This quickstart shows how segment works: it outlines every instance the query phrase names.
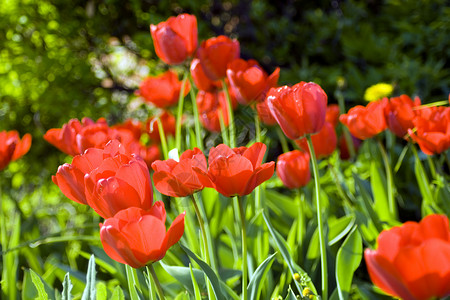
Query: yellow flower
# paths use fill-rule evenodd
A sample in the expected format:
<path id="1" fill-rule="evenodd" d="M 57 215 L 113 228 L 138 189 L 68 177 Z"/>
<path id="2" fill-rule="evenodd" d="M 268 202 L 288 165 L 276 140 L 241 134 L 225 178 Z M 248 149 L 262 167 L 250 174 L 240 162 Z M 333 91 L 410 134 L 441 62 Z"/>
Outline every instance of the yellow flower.
<path id="1" fill-rule="evenodd" d="M 380 83 L 373 85 L 366 89 L 364 96 L 365 101 L 375 101 L 381 99 L 381 98 L 390 96 L 393 91 L 393 87 L 391 84 L 385 83 Z"/>

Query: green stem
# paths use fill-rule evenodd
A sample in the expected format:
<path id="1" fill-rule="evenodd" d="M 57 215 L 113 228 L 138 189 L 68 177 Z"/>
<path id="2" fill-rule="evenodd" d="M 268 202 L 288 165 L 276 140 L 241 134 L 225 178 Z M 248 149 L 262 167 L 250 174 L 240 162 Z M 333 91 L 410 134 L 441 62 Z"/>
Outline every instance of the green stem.
<path id="1" fill-rule="evenodd" d="M 427 160 L 430 168 L 431 174 L 433 179 L 436 179 L 436 169 L 433 161 L 431 156 L 429 155 L 427 155 Z"/>
<path id="2" fill-rule="evenodd" d="M 388 201 L 389 209 L 390 213 L 393 218 L 397 219 L 397 209 L 394 197 L 393 182 L 392 173 L 386 151 L 383 145 L 379 139 L 377 139 L 377 143 L 380 150 L 385 167 L 387 186 Z"/>
<path id="3" fill-rule="evenodd" d="M 229 131 L 230 145 L 229 143 L 230 148 L 234 148 L 236 147 L 235 126 L 234 121 L 233 110 L 231 102 L 231 99 L 228 90 L 225 80 L 224 78 L 222 81 L 223 92 L 224 91 L 226 99 L 228 112 L 229 126 Z"/>
<path id="4" fill-rule="evenodd" d="M 223 112 L 220 108 L 219 110 L 219 119 L 221 130 L 222 139 L 224 144 L 229 145 L 228 133 L 226 129 L 226 126 L 224 121 Z"/>
<path id="5" fill-rule="evenodd" d="M 181 131 L 182 119 L 184 100 L 184 93 L 187 80 L 188 72 L 186 72 L 183 77 L 181 88 L 179 96 L 178 107 L 177 111 L 176 132 L 175 137 L 176 135 L 176 149 L 177 147 L 179 153 L 181 153 Z"/>
<path id="6" fill-rule="evenodd" d="M 258 115 L 255 110 L 254 116 L 255 128 L 255 138 L 256 142 L 261 142 L 261 136 L 260 121 Z"/>
<path id="7" fill-rule="evenodd" d="M 191 197 L 197 217 L 200 227 L 202 234 L 204 246 L 205 259 L 208 265 L 211 261 L 210 259 L 209 246 L 208 248 L 207 237 L 204 222 L 198 206 L 195 198 L 192 194 Z"/>
<path id="8" fill-rule="evenodd" d="M 158 129 L 160 137 L 162 150 L 165 161 L 166 160 L 168 159 L 168 150 L 167 143 L 164 130 L 163 125 L 159 117 L 156 120 L 158 125 Z"/>
<path id="9" fill-rule="evenodd" d="M 148 265 L 148 268 L 150 272 L 152 278 L 156 286 L 158 295 L 159 295 L 160 300 L 165 300 L 164 294 L 160 283 L 158 279 L 155 271 L 153 267 L 153 265 L 152 263 Z"/>
<path id="10" fill-rule="evenodd" d="M 191 195 L 191 197 L 200 227 L 202 234 L 204 250 L 204 252 L 206 263 L 212 266 L 213 270 L 217 270 L 216 266 L 211 264 L 212 259 L 211 258 L 210 249 L 208 241 L 208 237 L 203 218 L 194 195 Z M 214 292 L 211 284 L 208 279 L 207 287 L 208 293 L 210 299 L 213 299 L 214 295 Z"/>
<path id="11" fill-rule="evenodd" d="M 286 138 L 284 134 L 281 130 L 280 127 L 277 127 L 277 134 L 278 136 L 282 147 L 283 153 L 285 153 L 289 152 L 289 147 Z"/>
<path id="12" fill-rule="evenodd" d="M 305 236 L 305 214 L 303 202 L 304 202 L 304 195 L 301 190 L 301 188 L 297 188 L 299 189 L 296 189 L 297 193 L 298 205 L 298 232 L 297 236 L 298 252 L 299 256 L 297 257 L 303 258 L 304 234 Z"/>
<path id="13" fill-rule="evenodd" d="M 202 133 L 199 118 L 198 109 L 196 101 L 196 96 L 194 90 L 194 85 L 192 77 L 193 76 L 189 73 L 190 74 L 189 78 L 190 86 L 190 95 L 191 99 L 194 118 L 194 122 L 196 137 L 196 143 L 198 148 L 203 151 Z"/>
<path id="14" fill-rule="evenodd" d="M 247 267 L 248 269 L 247 262 L 247 239 L 245 221 L 245 215 L 243 203 L 242 199 L 239 195 L 238 197 L 239 209 L 239 215 L 241 224 L 242 246 L 242 300 L 247 300 L 247 274 L 248 272 Z"/>
<path id="15" fill-rule="evenodd" d="M 322 299 L 327 300 L 328 296 L 327 259 L 326 247 L 324 233 L 322 215 L 322 209 L 320 199 L 320 189 L 319 174 L 318 165 L 315 152 L 313 146 L 311 137 L 310 133 L 306 135 L 308 146 L 310 151 L 314 177 L 315 187 L 315 194 L 317 217 L 318 227 L 320 248 L 321 262 L 321 268 L 322 290 Z"/>

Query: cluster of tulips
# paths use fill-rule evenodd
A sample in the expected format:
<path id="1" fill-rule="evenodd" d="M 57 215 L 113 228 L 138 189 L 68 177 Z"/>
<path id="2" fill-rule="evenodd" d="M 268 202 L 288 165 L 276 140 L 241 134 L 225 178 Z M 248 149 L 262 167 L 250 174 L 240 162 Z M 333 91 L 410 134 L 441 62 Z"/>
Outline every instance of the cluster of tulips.
<path id="1" fill-rule="evenodd" d="M 267 146 L 259 141 L 248 147 L 236 147 L 235 128 L 233 112 L 239 104 L 249 106 L 255 111 L 255 118 L 268 126 L 278 126 L 298 149 L 281 154 L 276 164 L 276 173 L 286 187 L 292 189 L 306 186 L 311 179 L 310 162 L 314 173 L 316 206 L 321 258 L 322 298 L 327 300 L 327 258 L 322 216 L 319 175 L 317 159 L 331 155 L 339 145 L 341 159 L 348 159 L 358 148 L 362 140 L 370 139 L 387 129 L 399 137 L 418 144 L 423 152 L 428 155 L 443 153 L 450 147 L 450 107 L 422 106 L 419 98 L 412 99 L 406 95 L 373 101 L 366 106 L 355 106 L 342 115 L 337 104 L 328 105 L 327 95 L 317 83 L 301 82 L 291 86 L 277 87 L 280 68 L 268 75 L 255 60 L 240 59 L 239 41 L 223 36 L 211 38 L 198 45 L 196 17 L 191 15 L 183 14 L 150 27 L 156 53 L 161 60 L 172 66 L 191 62 L 182 82 L 175 71 L 170 70 L 160 76 L 144 78 L 136 94 L 153 106 L 163 109 L 163 113 L 144 122 L 130 120 L 110 127 L 103 118 L 95 121 L 88 118 L 71 120 L 60 129 L 50 129 L 43 137 L 63 152 L 74 157 L 72 163 L 61 165 L 52 180 L 68 198 L 78 203 L 88 205 L 105 220 L 100 226 L 100 237 L 105 251 L 112 259 L 135 268 L 145 267 L 163 258 L 168 249 L 183 236 L 185 213 L 179 214 L 166 232 L 166 211 L 162 201 L 153 201 L 152 180 L 158 192 L 171 197 L 191 197 L 203 236 L 205 261 L 210 264 L 203 217 L 198 208 L 196 194 L 206 188 L 212 188 L 225 197 L 237 197 L 242 229 L 242 296 L 246 299 L 247 275 L 247 250 L 243 196 L 249 195 L 260 185 L 271 178 L 275 171 L 275 162 L 263 163 Z M 374 284 L 388 294 L 405 299 L 428 299 L 450 295 L 450 231 L 448 217 L 432 213 L 419 223 L 408 222 L 383 232 L 378 236 L 378 250 L 365 249 L 365 258 L 369 274 Z M 203 132 L 196 126 L 197 146 L 169 159 L 161 160 L 161 156 L 167 157 L 166 136 L 180 134 L 177 127 L 184 121 L 180 113 L 176 119 L 168 110 L 190 93 L 195 95 L 194 86 L 199 90 L 193 100 L 193 114 L 207 131 L 221 132 L 224 143 L 211 148 L 206 158 L 202 143 Z M 27 152 L 32 141 L 28 134 L 21 142 L 15 132 L 0 132 L 0 169 Z M 346 126 L 338 139 L 337 128 L 339 121 Z M 142 143 L 142 135 L 149 135 L 151 144 Z"/>

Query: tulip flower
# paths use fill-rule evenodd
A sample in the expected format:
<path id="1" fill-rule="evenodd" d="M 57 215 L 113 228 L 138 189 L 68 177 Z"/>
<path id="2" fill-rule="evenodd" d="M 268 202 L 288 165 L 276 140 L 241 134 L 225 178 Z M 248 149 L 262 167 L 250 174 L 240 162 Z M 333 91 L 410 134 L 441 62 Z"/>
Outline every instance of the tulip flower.
<path id="1" fill-rule="evenodd" d="M 166 108 L 174 105 L 178 103 L 179 97 L 181 90 L 182 86 L 182 82 L 178 79 L 178 75 L 169 69 L 168 71 L 158 76 L 152 77 L 147 77 L 141 82 L 140 87 L 136 94 L 144 98 L 144 100 L 160 108 Z M 184 97 L 189 93 L 190 87 L 187 81 L 184 88 Z"/>
<path id="2" fill-rule="evenodd" d="M 229 119 L 228 108 L 224 91 L 215 90 L 214 92 L 199 91 L 197 95 L 196 102 L 197 104 L 200 122 L 208 131 L 215 132 L 221 132 L 220 119 L 220 113 L 222 117 L 225 126 L 229 126 Z M 230 98 L 233 110 L 238 105 L 233 93 L 230 93 Z"/>
<path id="3" fill-rule="evenodd" d="M 385 116 L 387 125 L 390 130 L 397 136 L 401 138 L 405 137 L 409 129 L 414 129 L 413 119 L 415 118 L 417 111 L 413 109 L 421 104 L 420 98 L 416 97 L 413 102 L 410 97 L 406 95 L 400 95 L 402 96 L 390 98 L 388 103 L 385 109 Z"/>
<path id="4" fill-rule="evenodd" d="M 198 44 L 197 29 L 197 20 L 194 15 L 182 14 L 175 17 L 170 17 L 167 21 L 159 23 L 158 25 L 150 25 L 150 29 L 154 44 L 157 56 L 166 63 L 170 65 L 175 65 L 183 63 L 187 58 L 192 56 L 195 52 Z"/>
<path id="5" fill-rule="evenodd" d="M 125 148 L 117 140 L 113 140 L 105 146 L 105 149 L 90 148 L 80 155 L 76 155 L 73 159 L 71 164 L 66 163 L 60 166 L 59 167 L 56 175 L 52 176 L 52 180 L 61 190 L 64 195 L 75 202 L 82 204 L 87 204 L 85 193 L 85 183 L 84 179 L 85 175 L 89 173 L 96 168 L 100 166 L 104 159 L 109 157 L 113 157 L 119 154 L 125 154 L 126 152 Z"/>
<path id="6" fill-rule="evenodd" d="M 285 186 L 291 189 L 302 187 L 307 185 L 311 178 L 309 162 L 310 158 L 309 153 L 297 150 L 294 150 L 289 152 L 282 154 L 278 157 L 276 168 L 276 174 L 282 181 Z"/>
<path id="7" fill-rule="evenodd" d="M 211 183 L 207 175 L 207 165 L 205 156 L 198 147 L 193 150 L 186 150 L 180 157 L 179 163 L 173 159 L 169 159 L 164 161 L 157 160 L 152 164 L 152 168 L 155 172 L 153 178 L 156 189 L 163 194 L 173 197 L 183 197 L 191 195 L 207 186 L 211 187 Z"/>
<path id="8" fill-rule="evenodd" d="M 401 226 L 382 231 L 378 237 L 378 250 L 366 249 L 364 254 L 369 274 L 373 283 L 385 292 L 393 296 L 406 300 L 425 300 L 445 297 L 450 295 L 450 236 L 449 221 L 445 215 L 428 215 L 420 223 L 408 221 Z"/>
<path id="9" fill-rule="evenodd" d="M 100 236 L 103 247 L 107 255 L 114 260 L 123 264 L 126 264 L 134 268 L 139 268 L 162 259 L 170 247 L 179 241 L 184 232 L 184 221 L 185 213 L 180 214 L 173 222 L 167 232 L 165 227 L 166 213 L 163 202 L 157 201 L 149 210 L 145 210 L 138 207 L 130 207 L 120 211 L 112 217 L 106 219 L 104 223 L 100 225 Z"/>
<path id="10" fill-rule="evenodd" d="M 269 108 L 273 116 L 287 137 L 294 140 L 302 137 L 307 134 L 314 134 L 320 131 L 325 122 L 327 102 L 327 96 L 320 86 L 312 82 L 307 83 L 301 82 L 291 87 L 285 86 L 278 88 L 272 88 L 269 92 L 267 98 Z"/>
<path id="11" fill-rule="evenodd" d="M 324 157 L 328 156 L 332 154 L 336 148 L 337 144 L 337 136 L 335 130 L 333 126 L 330 122 L 325 122 L 325 123 L 321 130 L 316 134 L 311 136 L 312 142 L 316 156 L 320 158 L 320 157 Z M 309 153 L 309 149 L 306 138 L 301 138 L 303 139 L 296 140 L 297 145 L 305 151 Z"/>
<path id="12" fill-rule="evenodd" d="M 351 134 L 356 137 L 362 140 L 368 139 L 380 133 L 385 130 L 387 126 L 385 120 L 384 111 L 388 101 L 387 97 L 380 100 L 369 103 L 366 107 L 359 105 L 354 107 L 349 110 L 347 114 L 344 114 L 339 117 L 340 122 L 347 126 Z"/>
<path id="13" fill-rule="evenodd" d="M 208 176 L 212 183 L 212 185 L 218 192 L 227 197 L 247 195 L 251 193 L 258 185 L 271 178 L 274 172 L 274 162 L 261 164 L 266 150 L 266 145 L 258 142 L 248 148 L 242 147 L 231 149 L 224 143 L 210 149 L 208 161 L 209 166 L 208 171 Z"/>
<path id="14" fill-rule="evenodd" d="M 210 80 L 215 81 L 222 79 L 226 76 L 227 64 L 240 56 L 240 46 L 238 40 L 232 40 L 225 36 L 221 35 L 221 36 L 211 38 L 205 41 L 203 41 L 197 52 L 197 58 L 199 59 L 205 74 Z"/>
<path id="15" fill-rule="evenodd" d="M 209 78 L 205 73 L 203 69 L 199 59 L 193 59 L 190 68 L 190 73 L 191 71 L 192 78 L 196 86 L 199 90 L 201 90 L 209 92 L 213 92 L 217 90 L 222 88 L 222 84 L 220 80 L 218 81 L 214 81 L 210 79 Z"/>
<path id="16" fill-rule="evenodd" d="M 114 156 L 104 158 L 100 163 L 100 165 L 84 176 L 86 202 L 91 207 L 101 216 L 106 219 L 112 217 L 118 212 L 129 207 L 139 207 L 145 210 L 151 209 L 153 201 L 152 184 L 151 186 L 150 175 L 147 166 L 141 158 L 118 153 Z"/>
<path id="17" fill-rule="evenodd" d="M 325 116 L 326 121 L 332 124 L 334 128 L 336 128 L 339 122 L 339 117 L 340 113 L 339 106 L 336 104 L 331 104 L 327 106 L 326 113 L 326 118 Z"/>
<path id="18" fill-rule="evenodd" d="M 450 107 L 429 107 L 418 110 L 418 115 L 413 119 L 413 123 L 416 129 L 415 131 L 408 129 L 408 133 L 415 142 L 418 143 L 421 149 L 425 154 L 430 155 L 442 153 L 450 148 Z"/>
<path id="19" fill-rule="evenodd" d="M 236 59 L 228 64 L 227 73 L 227 77 L 233 90 L 234 90 L 238 102 L 243 105 L 248 105 L 253 102 L 261 102 L 266 98 L 266 94 L 269 89 L 276 86 L 279 76 L 280 69 L 278 68 L 269 76 L 255 60 L 250 60 L 246 61 L 242 59 Z"/>
<path id="20" fill-rule="evenodd" d="M 68 123 L 63 125 L 61 129 L 57 128 L 50 129 L 45 133 L 44 138 L 45 140 L 63 152 L 69 155 L 74 156 L 82 153 L 80 151 L 76 142 L 76 136 L 81 129 L 81 128 L 95 123 L 90 118 L 83 118 L 82 123 L 77 119 L 71 119 Z"/>
<path id="21" fill-rule="evenodd" d="M 32 137 L 29 133 L 25 134 L 21 140 L 18 132 L 14 130 L 10 131 L 0 131 L 0 170 L 3 170 L 10 162 L 18 159 L 24 155 L 28 152 L 31 146 Z"/>
<path id="22" fill-rule="evenodd" d="M 267 98 L 263 100 L 263 101 L 256 104 L 256 108 L 259 119 L 266 125 L 271 126 L 277 124 L 277 122 L 273 116 L 268 106 Z"/>
<path id="23" fill-rule="evenodd" d="M 165 111 L 157 117 L 153 117 L 147 120 L 145 128 L 147 133 L 152 141 L 159 143 L 161 141 L 161 137 L 160 137 L 158 124 L 156 119 L 159 118 L 162 124 L 163 130 L 166 137 L 175 135 L 176 128 L 176 119 L 169 111 Z"/>
<path id="24" fill-rule="evenodd" d="M 131 132 L 133 137 L 136 141 L 139 141 L 143 132 L 144 132 L 144 124 L 141 122 L 137 120 L 131 119 L 127 119 L 124 123 L 116 124 L 110 128 L 117 130 L 123 130 Z"/>

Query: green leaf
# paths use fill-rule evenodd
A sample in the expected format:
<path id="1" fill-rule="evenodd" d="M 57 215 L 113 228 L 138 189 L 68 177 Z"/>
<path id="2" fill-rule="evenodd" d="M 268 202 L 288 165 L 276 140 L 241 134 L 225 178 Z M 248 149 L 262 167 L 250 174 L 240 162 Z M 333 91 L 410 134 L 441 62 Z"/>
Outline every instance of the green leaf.
<path id="1" fill-rule="evenodd" d="M 274 253 L 264 260 L 258 267 L 253 274 L 247 287 L 249 299 L 254 299 L 258 300 L 260 296 L 260 292 L 262 288 L 262 284 L 274 260 L 276 253 Z"/>
<path id="2" fill-rule="evenodd" d="M 126 273 L 128 282 L 128 286 L 131 300 L 139 300 L 139 296 L 137 290 L 138 288 L 139 290 L 139 283 L 136 271 L 135 269 L 128 265 L 126 265 Z"/>
<path id="3" fill-rule="evenodd" d="M 82 298 L 82 300 L 96 300 L 96 291 L 95 280 L 96 276 L 95 265 L 95 258 L 93 254 L 89 260 L 88 269 L 86 276 L 86 286 L 83 293 Z"/>
<path id="4" fill-rule="evenodd" d="M 290 255 L 290 251 L 288 249 L 286 242 L 282 237 L 272 226 L 269 220 L 263 212 L 263 217 L 270 232 L 280 252 L 290 271 L 292 278 L 297 271 L 302 276 L 309 278 L 309 276 L 304 270 L 297 266 Z M 317 291 L 314 286 L 310 279 L 307 284 L 314 293 L 317 294 Z M 298 290 L 300 291 L 302 290 L 298 282 L 294 280 L 294 282 Z"/>
<path id="5" fill-rule="evenodd" d="M 38 292 L 38 299 L 43 300 L 48 300 L 48 295 L 46 291 L 45 290 L 44 284 L 40 276 L 31 269 L 30 268 L 30 272 L 32 281 Z"/>
<path id="6" fill-rule="evenodd" d="M 343 243 L 338 251 L 336 259 L 336 279 L 337 287 L 339 295 L 339 299 L 348 299 L 350 292 L 353 276 L 354 273 L 360 264 L 362 257 L 362 239 L 360 234 L 356 226 L 355 226 Z"/>
<path id="7" fill-rule="evenodd" d="M 429 181 L 425 171 L 418 155 L 416 155 L 415 164 L 415 173 L 419 188 L 423 199 L 422 206 L 422 218 L 429 214 L 435 213 L 439 211 L 440 213 L 440 209 L 436 207 L 433 195 L 432 194 L 432 190 L 433 188 Z"/>
<path id="8" fill-rule="evenodd" d="M 73 286 L 70 279 L 69 273 L 66 273 L 65 277 L 64 278 L 63 285 L 62 300 L 71 300 L 72 298 L 71 291 L 73 287 Z"/>
<path id="9" fill-rule="evenodd" d="M 125 298 L 122 290 L 120 286 L 116 286 L 112 295 L 111 300 L 125 300 Z"/>
<path id="10" fill-rule="evenodd" d="M 208 278 L 211 283 L 215 296 L 217 300 L 226 299 L 226 297 L 223 293 L 221 287 L 220 282 L 217 276 L 213 270 L 204 261 L 197 257 L 197 255 L 195 254 L 186 247 L 184 246 L 180 243 L 180 247 L 185 251 L 187 255 L 195 261 L 202 269 Z"/>
<path id="11" fill-rule="evenodd" d="M 341 218 L 337 219 L 330 220 L 330 218 L 328 219 L 329 229 L 328 239 L 329 241 L 328 243 L 330 247 L 331 246 L 338 242 L 340 240 L 350 231 L 353 226 L 355 222 L 355 217 L 352 215 L 348 215 Z"/>
<path id="12" fill-rule="evenodd" d="M 170 266 L 161 261 L 160 262 L 161 265 L 166 272 L 173 277 L 179 282 L 192 294 L 194 294 L 193 284 L 192 279 L 191 272 L 190 268 L 186 267 L 174 266 Z M 206 287 L 205 283 L 204 274 L 201 270 L 193 269 L 192 273 L 194 274 L 196 282 L 198 282 L 201 287 Z"/>
<path id="13" fill-rule="evenodd" d="M 105 283 L 101 282 L 98 282 L 96 286 L 96 300 L 106 300 L 107 298 L 107 289 Z"/>
<path id="14" fill-rule="evenodd" d="M 298 300 L 291 288 L 290 286 L 288 289 L 288 294 L 286 298 L 284 299 L 287 300 Z"/>
<path id="15" fill-rule="evenodd" d="M 189 264 L 189 266 L 191 277 L 194 293 L 195 300 L 201 300 L 201 295 L 200 290 L 197 283 L 191 264 Z M 202 277 L 203 279 L 203 276 Z"/>
<path id="16" fill-rule="evenodd" d="M 373 207 L 378 216 L 379 216 L 380 220 L 389 222 L 393 218 L 389 210 L 389 204 L 388 197 L 387 184 L 385 176 L 380 170 L 379 166 L 376 162 L 372 161 L 370 168 L 370 179 L 372 191 L 374 199 L 374 203 Z"/>

